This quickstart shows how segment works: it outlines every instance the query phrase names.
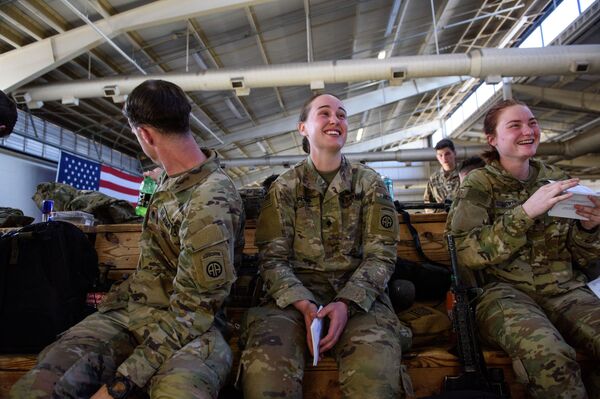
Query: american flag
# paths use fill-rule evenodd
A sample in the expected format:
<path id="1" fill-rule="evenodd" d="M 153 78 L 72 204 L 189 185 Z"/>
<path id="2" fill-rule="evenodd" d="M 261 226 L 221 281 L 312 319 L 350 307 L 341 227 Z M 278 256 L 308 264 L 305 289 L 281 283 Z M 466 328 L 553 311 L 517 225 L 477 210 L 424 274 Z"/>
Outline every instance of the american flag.
<path id="1" fill-rule="evenodd" d="M 65 152 L 61 152 L 59 166 L 56 181 L 62 183 L 68 184 L 80 190 L 94 190 L 99 191 L 114 198 L 122 199 L 134 204 L 137 202 L 142 177 L 128 174 L 108 166 L 73 155 Z"/>

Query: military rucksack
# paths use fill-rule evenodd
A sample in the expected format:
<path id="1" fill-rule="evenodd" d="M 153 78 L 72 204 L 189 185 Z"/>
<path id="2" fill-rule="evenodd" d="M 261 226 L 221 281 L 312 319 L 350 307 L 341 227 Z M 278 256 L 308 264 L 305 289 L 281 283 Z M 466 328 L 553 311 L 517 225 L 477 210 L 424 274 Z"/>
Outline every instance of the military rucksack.
<path id="1" fill-rule="evenodd" d="M 8 353 L 25 352 L 37 352 L 56 339 L 56 336 L 78 322 L 87 314 L 86 295 L 91 289 L 98 275 L 98 266 L 97 255 L 93 246 L 84 233 L 74 225 L 64 222 L 52 221 L 34 224 L 6 233 L 0 237 L 0 327 L 0 352 Z"/>
<path id="2" fill-rule="evenodd" d="M 24 216 L 23 212 L 19 209 L 7 207 L 0 207 L 0 227 L 18 227 L 27 225 L 31 223 L 35 219 L 28 216 Z"/>

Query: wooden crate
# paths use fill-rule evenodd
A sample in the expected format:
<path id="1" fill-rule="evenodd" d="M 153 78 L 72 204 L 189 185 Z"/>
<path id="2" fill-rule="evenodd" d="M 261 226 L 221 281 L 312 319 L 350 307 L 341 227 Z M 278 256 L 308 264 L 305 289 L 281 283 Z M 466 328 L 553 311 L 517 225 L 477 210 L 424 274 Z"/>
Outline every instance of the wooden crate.
<path id="1" fill-rule="evenodd" d="M 411 223 L 418 233 L 423 251 L 431 260 L 449 265 L 449 255 L 443 235 L 447 213 L 433 213 L 431 214 L 414 214 L 410 215 Z M 415 261 L 423 261 L 417 253 L 413 238 L 406 224 L 399 215 L 399 241 L 397 250 L 397 254 L 399 258 Z"/>
<path id="2" fill-rule="evenodd" d="M 120 279 L 134 272 L 137 266 L 140 251 L 139 246 L 139 240 L 141 232 L 141 224 L 124 224 L 120 225 L 102 225 L 96 226 L 90 233 L 95 235 L 95 246 L 98 256 L 99 265 L 104 265 L 110 268 L 109 278 L 116 280 Z"/>
<path id="3" fill-rule="evenodd" d="M 16 354 L 14 355 L 0 355 L 0 399 L 4 398 L 8 398 L 9 391 L 13 384 L 36 364 L 36 359 L 37 355 L 24 355 Z"/>
<path id="4" fill-rule="evenodd" d="M 118 278 L 135 270 L 139 254 L 138 243 L 142 225 L 102 225 L 91 228 L 86 228 L 86 232 L 95 243 L 100 263 L 114 267 L 110 273 L 110 278 Z M 439 393 L 444 377 L 448 375 L 458 375 L 460 371 L 459 360 L 444 347 L 416 348 L 404 354 L 402 363 L 407 364 L 417 398 Z M 338 372 L 334 359 L 326 357 L 315 367 L 307 363 L 304 380 L 304 398 L 341 399 L 338 381 Z M 443 237 L 446 214 L 412 214 L 411 222 L 419 234 L 423 249 L 430 258 L 441 263 L 448 263 L 449 257 Z M 11 385 L 35 364 L 36 355 L 0 355 L 0 399 L 6 397 Z M 525 390 L 523 386 L 515 382 L 510 359 L 501 351 L 485 351 L 484 355 L 489 367 L 502 367 L 513 398 L 525 398 Z M 400 217 L 400 228 L 398 250 L 398 256 L 409 260 L 420 261 L 408 228 Z M 257 249 L 254 242 L 256 224 L 254 220 L 250 220 L 246 223 L 244 252 L 248 254 L 256 253 Z M 237 334 L 234 334 L 229 341 L 236 356 L 231 376 L 231 383 L 237 372 L 240 351 L 237 345 Z M 245 309 L 241 308 L 228 308 L 227 313 L 233 324 L 238 324 Z M 582 366 L 591 363 L 584 358 L 580 358 Z"/>

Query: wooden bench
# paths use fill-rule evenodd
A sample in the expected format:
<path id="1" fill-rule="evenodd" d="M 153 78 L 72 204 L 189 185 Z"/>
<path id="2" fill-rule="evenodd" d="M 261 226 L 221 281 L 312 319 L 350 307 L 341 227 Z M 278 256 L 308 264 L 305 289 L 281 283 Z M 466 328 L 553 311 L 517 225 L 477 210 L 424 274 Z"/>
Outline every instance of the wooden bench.
<path id="1" fill-rule="evenodd" d="M 115 279 L 125 277 L 135 270 L 139 254 L 138 241 L 142 225 L 101 225 L 85 230 L 94 241 L 100 264 L 110 268 L 109 277 Z M 407 365 L 417 397 L 439 393 L 445 376 L 460 374 L 460 365 L 457 357 L 449 352 L 449 344 L 442 346 L 414 348 L 403 354 L 403 363 Z M 449 256 L 444 244 L 443 233 L 447 214 L 412 214 L 412 224 L 418 231 L 424 251 L 430 259 L 449 265 Z M 316 368 L 308 364 L 305 371 L 304 388 L 304 398 L 341 398 L 338 382 L 337 367 L 333 358 L 324 358 Z M 36 355 L 0 355 L 0 398 L 6 397 L 9 389 L 16 380 L 34 366 Z M 484 355 L 489 367 L 501 367 L 504 371 L 505 378 L 510 387 L 512 398 L 525 398 L 525 390 L 523 385 L 516 383 L 510 360 L 502 351 L 485 350 Z M 398 256 L 405 259 L 419 261 L 419 257 L 415 249 L 412 238 L 405 224 L 401 221 L 398 249 Z M 249 220 L 246 226 L 245 234 L 246 244 L 243 252 L 250 255 L 258 252 L 254 244 L 255 221 Z M 238 321 L 245 309 L 241 308 L 229 308 L 226 312 L 231 319 Z M 237 337 L 235 333 L 230 341 L 238 364 L 240 351 L 237 346 Z M 237 366 L 233 365 L 232 376 L 237 373 Z"/>

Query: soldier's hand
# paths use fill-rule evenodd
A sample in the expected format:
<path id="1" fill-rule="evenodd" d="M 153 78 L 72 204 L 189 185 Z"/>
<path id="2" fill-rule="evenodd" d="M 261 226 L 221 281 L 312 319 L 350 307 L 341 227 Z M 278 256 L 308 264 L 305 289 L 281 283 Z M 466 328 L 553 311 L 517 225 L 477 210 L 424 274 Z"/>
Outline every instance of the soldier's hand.
<path id="1" fill-rule="evenodd" d="M 163 171 L 164 170 L 160 167 L 157 167 L 151 170 L 143 172 L 143 176 L 147 176 L 158 182 L 159 179 Z"/>
<path id="2" fill-rule="evenodd" d="M 348 319 L 348 307 L 343 301 L 331 302 L 319 312 L 318 311 L 317 317 L 322 318 L 328 317 L 330 319 L 328 332 L 326 336 L 321 339 L 319 347 L 319 353 L 323 353 L 331 349 L 338 341 L 346 326 Z"/>
<path id="3" fill-rule="evenodd" d="M 594 207 L 590 207 L 581 205 L 575 205 L 576 213 L 581 216 L 588 218 L 590 220 L 580 220 L 581 225 L 586 229 L 590 230 L 594 228 L 600 224 L 600 201 L 597 197 L 591 196 L 587 196 L 595 205 Z"/>
<path id="4" fill-rule="evenodd" d="M 113 398 L 108 392 L 107 386 L 105 384 L 89 399 L 113 399 Z"/>
<path id="5" fill-rule="evenodd" d="M 317 316 L 317 309 L 316 305 L 308 300 L 301 300 L 293 303 L 293 306 L 303 315 L 305 323 L 307 334 L 307 342 L 311 355 L 314 354 L 312 345 L 311 326 L 312 322 Z"/>
<path id="6" fill-rule="evenodd" d="M 575 178 L 551 183 L 541 187 L 522 205 L 524 212 L 532 219 L 545 213 L 550 209 L 558 202 L 567 199 L 573 195 L 572 193 L 564 193 L 565 190 L 575 186 L 579 183 L 579 179 Z"/>

